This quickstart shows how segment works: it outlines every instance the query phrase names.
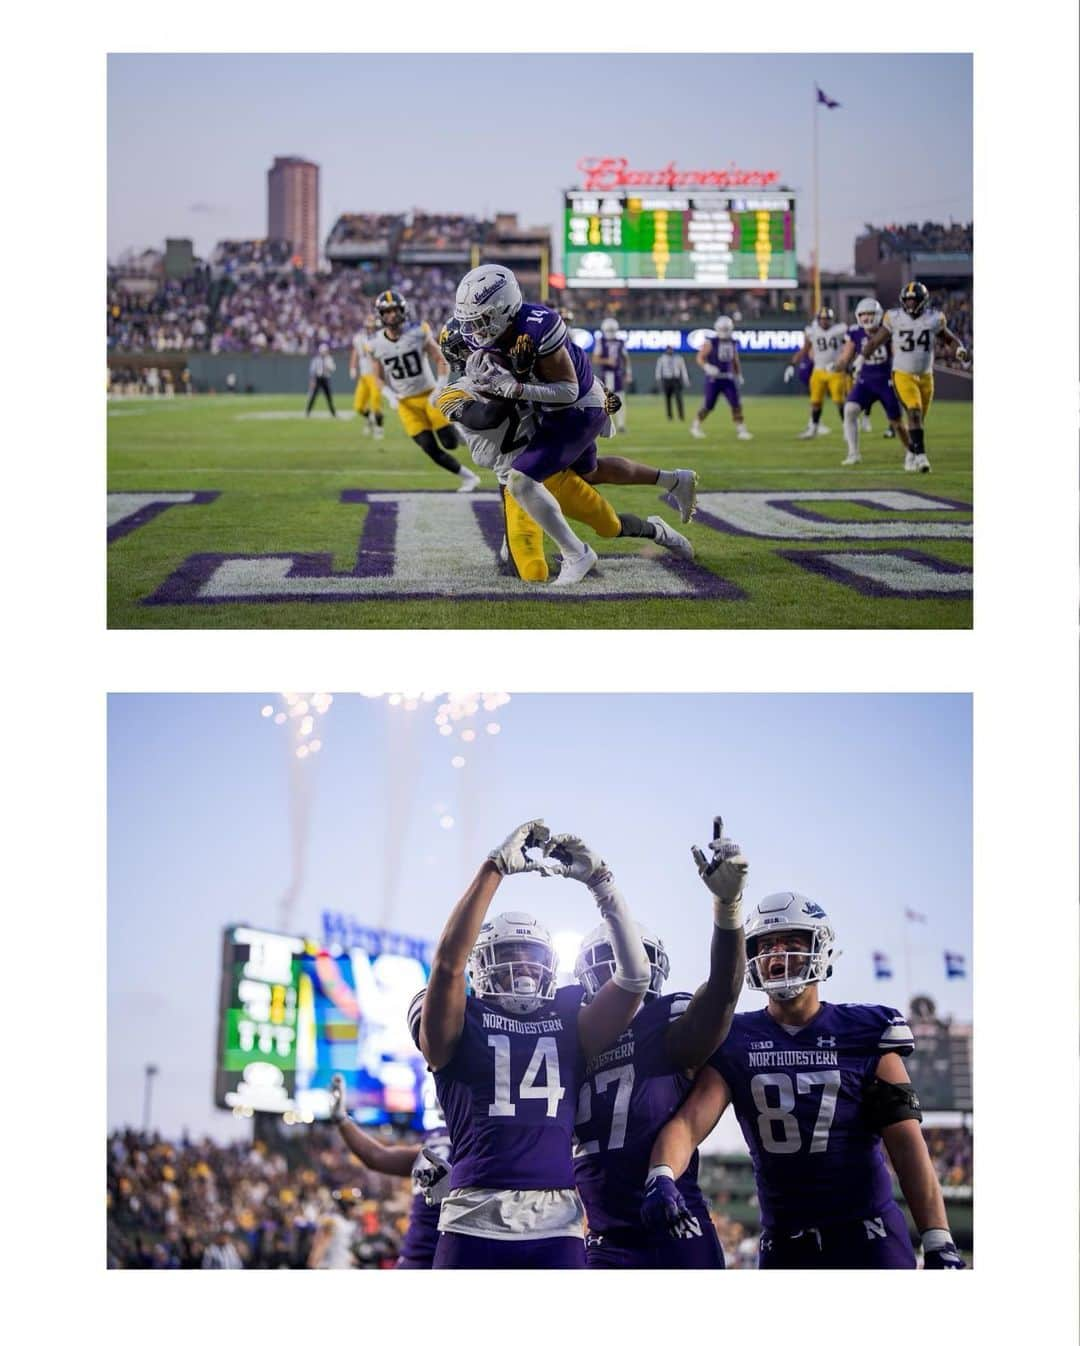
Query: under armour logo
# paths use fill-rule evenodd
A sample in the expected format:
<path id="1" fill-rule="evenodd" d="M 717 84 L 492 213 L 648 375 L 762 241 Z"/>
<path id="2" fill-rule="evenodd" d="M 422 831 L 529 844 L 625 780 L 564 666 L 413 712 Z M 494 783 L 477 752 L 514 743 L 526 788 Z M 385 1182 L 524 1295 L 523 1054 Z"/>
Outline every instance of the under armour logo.
<path id="1" fill-rule="evenodd" d="M 873 1219 L 863 1219 L 864 1226 L 868 1241 L 877 1238 L 887 1239 L 887 1235 L 882 1217 L 877 1217 Z"/>
<path id="2" fill-rule="evenodd" d="M 836 1049 L 837 1041 L 834 1037 L 826 1037 L 818 1036 L 817 1043 L 818 1048 Z"/>

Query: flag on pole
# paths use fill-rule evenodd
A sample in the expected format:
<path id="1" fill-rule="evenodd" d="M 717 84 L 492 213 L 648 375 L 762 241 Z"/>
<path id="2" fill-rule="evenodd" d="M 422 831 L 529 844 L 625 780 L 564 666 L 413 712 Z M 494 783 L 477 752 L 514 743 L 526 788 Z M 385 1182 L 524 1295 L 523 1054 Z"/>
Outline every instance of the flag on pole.
<path id="1" fill-rule="evenodd" d="M 873 955 L 874 975 L 876 979 L 890 979 L 893 975 L 891 964 L 887 955 L 883 952 L 875 951 Z"/>
<path id="2" fill-rule="evenodd" d="M 905 908 L 905 916 L 907 920 L 926 924 L 927 918 L 925 914 L 914 910 L 910 908 Z"/>
<path id="3" fill-rule="evenodd" d="M 963 954 L 945 951 L 944 955 L 946 975 L 948 979 L 966 977 L 966 960 Z"/>
<path id="4" fill-rule="evenodd" d="M 819 86 L 815 85 L 816 97 L 817 103 L 822 104 L 830 109 L 842 106 L 838 101 L 829 98 Z"/>

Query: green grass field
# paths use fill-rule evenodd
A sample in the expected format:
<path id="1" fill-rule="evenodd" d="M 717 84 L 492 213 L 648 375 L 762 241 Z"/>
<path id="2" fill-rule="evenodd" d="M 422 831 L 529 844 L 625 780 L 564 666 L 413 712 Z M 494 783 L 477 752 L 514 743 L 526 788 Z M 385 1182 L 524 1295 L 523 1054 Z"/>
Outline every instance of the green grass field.
<path id="1" fill-rule="evenodd" d="M 897 441 L 883 439 L 884 419 L 876 407 L 872 433 L 863 435 L 863 464 L 842 469 L 845 446 L 835 408 L 824 411 L 831 435 L 803 443 L 794 439 L 806 422 L 806 395 L 792 395 L 746 400 L 752 443 L 736 442 L 726 407 L 708 419 L 706 440 L 691 439 L 686 424 L 666 422 L 658 398 L 630 398 L 627 433 L 599 447 L 662 467 L 689 466 L 700 474 L 700 519 L 682 527 L 654 488 L 603 487 L 616 509 L 660 514 L 691 537 L 697 554 L 693 566 L 672 564 L 655 546 L 638 541 L 603 542 L 580 529 L 601 555 L 600 573 L 572 589 L 539 592 L 499 573 L 489 541 L 497 506 L 492 497 L 478 507 L 444 493 L 455 484 L 409 441 L 392 413 L 382 444 L 361 436 L 359 420 L 297 419 L 301 397 L 214 397 L 108 404 L 110 519 L 118 536 L 108 544 L 108 624 L 115 628 L 325 628 L 603 627 L 912 628 L 971 626 L 969 512 L 972 487 L 972 404 L 935 402 L 928 428 L 929 475 L 905 474 Z M 440 497 L 387 504 L 373 517 L 360 570 L 379 579 L 351 580 L 370 504 L 342 501 L 342 491 L 440 493 Z M 212 500 L 162 507 L 139 497 L 171 492 L 217 493 Z M 778 492 L 837 492 L 837 498 L 775 506 Z M 857 500 L 851 492 L 902 492 L 929 499 Z M 484 472 L 483 492 L 494 491 L 494 478 Z M 292 553 L 307 556 L 294 571 Z M 377 519 L 394 517 L 389 533 Z M 487 521 L 488 543 L 476 522 Z"/>

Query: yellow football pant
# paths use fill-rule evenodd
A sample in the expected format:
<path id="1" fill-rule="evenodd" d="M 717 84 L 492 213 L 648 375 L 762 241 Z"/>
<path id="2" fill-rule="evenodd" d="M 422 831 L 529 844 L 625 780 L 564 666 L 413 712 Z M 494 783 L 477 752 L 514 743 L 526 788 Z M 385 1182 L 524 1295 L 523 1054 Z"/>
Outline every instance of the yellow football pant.
<path id="1" fill-rule="evenodd" d="M 379 408 L 380 397 L 377 383 L 373 375 L 362 375 L 357 381 L 355 388 L 353 406 L 356 413 L 361 415 Z"/>
<path id="2" fill-rule="evenodd" d="M 617 513 L 605 498 L 573 470 L 565 470 L 547 479 L 544 484 L 556 498 L 567 517 L 586 524 L 601 537 L 610 538 L 620 535 L 621 525 Z M 508 491 L 503 490 L 506 533 L 510 555 L 520 578 L 527 582 L 543 582 L 548 579 L 549 571 L 544 551 L 544 534 L 539 525 L 521 507 Z"/>
<path id="3" fill-rule="evenodd" d="M 425 430 L 437 431 L 451 423 L 429 400 L 430 391 L 410 397 L 399 399 L 398 404 L 399 417 L 407 435 L 411 438 Z"/>
<path id="4" fill-rule="evenodd" d="M 919 410 L 924 419 L 927 415 L 934 395 L 934 380 L 933 373 L 914 374 L 899 370 L 893 370 L 893 382 L 898 398 L 905 407 Z"/>
<path id="5" fill-rule="evenodd" d="M 850 381 L 847 374 L 837 371 L 831 372 L 815 368 L 812 372 L 809 387 L 809 394 L 812 405 L 822 406 L 826 392 L 837 405 L 843 405 L 850 387 Z"/>

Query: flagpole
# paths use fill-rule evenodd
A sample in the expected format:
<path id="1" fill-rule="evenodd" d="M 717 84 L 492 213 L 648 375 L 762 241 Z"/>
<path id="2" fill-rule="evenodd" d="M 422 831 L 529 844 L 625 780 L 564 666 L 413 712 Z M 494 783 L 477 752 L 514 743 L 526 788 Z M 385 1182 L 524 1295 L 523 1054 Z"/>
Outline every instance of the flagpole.
<path id="1" fill-rule="evenodd" d="M 820 241 L 818 144 L 819 96 L 816 84 L 814 89 L 813 120 L 812 177 L 814 228 L 813 263 L 812 268 L 814 313 L 819 312 L 821 305 L 821 295 L 819 253 Z"/>

